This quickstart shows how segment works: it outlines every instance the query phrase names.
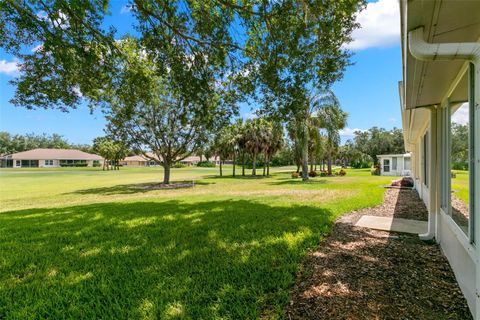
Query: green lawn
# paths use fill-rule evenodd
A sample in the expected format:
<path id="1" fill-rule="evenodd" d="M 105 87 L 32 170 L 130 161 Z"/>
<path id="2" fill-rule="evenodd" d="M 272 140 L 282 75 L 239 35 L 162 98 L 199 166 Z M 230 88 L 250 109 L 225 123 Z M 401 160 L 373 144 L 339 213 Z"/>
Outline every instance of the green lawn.
<path id="1" fill-rule="evenodd" d="M 456 177 L 451 179 L 451 187 L 454 192 L 455 195 L 466 204 L 468 205 L 469 197 L 469 175 L 468 171 L 455 170 L 451 170 L 456 174 Z"/>
<path id="2" fill-rule="evenodd" d="M 131 188 L 136 184 L 161 181 L 162 171 L 158 168 L 125 169 L 110 172 L 84 168 L 80 169 L 0 170 L 0 318 L 59 318 L 220 319 L 282 318 L 282 312 L 299 266 L 308 251 L 314 248 L 329 231 L 332 222 L 338 215 L 358 208 L 377 205 L 382 201 L 384 190 L 381 186 L 393 178 L 371 176 L 369 170 L 349 170 L 346 177 L 317 178 L 306 184 L 290 178 L 291 168 L 277 168 L 272 178 L 218 178 L 216 168 L 191 168 L 173 169 L 173 180 L 196 180 L 194 189 L 148 191 Z"/>

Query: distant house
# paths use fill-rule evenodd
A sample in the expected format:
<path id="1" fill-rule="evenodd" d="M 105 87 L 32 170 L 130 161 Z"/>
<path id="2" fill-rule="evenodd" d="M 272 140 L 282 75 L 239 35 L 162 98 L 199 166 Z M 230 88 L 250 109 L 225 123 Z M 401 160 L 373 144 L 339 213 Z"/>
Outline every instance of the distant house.
<path id="1" fill-rule="evenodd" d="M 153 166 L 158 165 L 158 162 L 152 160 L 143 155 L 136 155 L 132 156 L 129 156 L 123 159 L 120 163 L 123 166 L 140 167 L 149 166 Z M 188 165 L 196 165 L 200 160 L 200 156 L 192 155 L 178 162 Z M 157 158 L 156 156 L 151 153 L 147 153 L 150 157 Z M 217 157 L 212 161 L 216 163 L 218 162 Z"/>
<path id="2" fill-rule="evenodd" d="M 136 155 L 132 156 L 129 156 L 120 161 L 120 165 L 125 166 L 135 167 L 154 166 L 159 164 L 155 161 L 150 159 L 142 155 Z M 153 154 L 150 155 L 153 157 Z"/>
<path id="3" fill-rule="evenodd" d="M 90 154 L 79 150 L 71 149 L 35 149 L 27 151 L 1 156 L 1 167 L 21 168 L 42 167 L 89 167 L 99 165 L 103 159 L 101 156 L 94 154 Z"/>
<path id="4" fill-rule="evenodd" d="M 198 164 L 199 161 L 200 163 L 200 157 L 198 156 L 193 155 L 188 157 L 187 157 L 179 162 L 182 163 L 186 165 L 194 165 Z"/>
<path id="5" fill-rule="evenodd" d="M 400 154 L 378 155 L 377 158 L 379 159 L 380 169 L 381 175 L 388 176 L 411 176 L 411 156 L 410 152 L 405 154 Z"/>

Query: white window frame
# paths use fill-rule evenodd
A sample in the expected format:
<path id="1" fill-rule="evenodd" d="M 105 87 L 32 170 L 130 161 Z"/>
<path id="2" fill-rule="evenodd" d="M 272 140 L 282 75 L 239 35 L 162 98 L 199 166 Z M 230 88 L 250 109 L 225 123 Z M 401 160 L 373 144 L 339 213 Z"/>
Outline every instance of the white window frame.
<path id="1" fill-rule="evenodd" d="M 391 171 L 391 160 L 389 159 L 383 159 L 382 162 L 382 166 L 383 172 L 388 173 L 392 172 Z M 388 161 L 389 164 L 387 165 L 385 165 L 385 161 Z M 389 170 L 388 171 L 384 169 L 386 168 L 384 167 L 388 167 Z"/>
<path id="2" fill-rule="evenodd" d="M 476 66 L 471 63 L 468 71 L 469 81 L 469 91 L 468 95 L 469 101 L 469 178 L 469 208 L 468 231 L 467 237 L 470 244 L 475 246 L 475 233 L 478 226 L 478 217 L 480 210 L 480 185 L 479 181 L 480 177 L 480 150 L 479 146 L 480 142 L 480 104 L 476 102 L 477 98 L 475 95 L 475 79 Z M 451 107 L 447 102 L 447 106 L 442 111 L 440 120 L 442 129 L 441 162 L 441 208 L 444 213 L 452 217 L 451 196 Z M 457 228 L 461 228 L 454 222 Z"/>

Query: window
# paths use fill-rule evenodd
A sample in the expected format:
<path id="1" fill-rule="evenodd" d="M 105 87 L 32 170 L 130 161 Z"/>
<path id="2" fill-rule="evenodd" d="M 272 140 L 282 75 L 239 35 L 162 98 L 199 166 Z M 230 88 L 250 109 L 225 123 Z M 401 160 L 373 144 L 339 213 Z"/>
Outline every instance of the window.
<path id="1" fill-rule="evenodd" d="M 384 159 L 383 162 L 383 171 L 386 172 L 390 172 L 390 160 L 388 159 Z"/>
<path id="2" fill-rule="evenodd" d="M 21 161 L 20 160 L 16 160 L 15 162 L 15 166 L 18 167 L 22 166 L 21 165 Z"/>
<path id="3" fill-rule="evenodd" d="M 422 147 L 422 154 L 423 170 L 424 183 L 428 188 L 429 182 L 429 175 L 428 164 L 429 160 L 428 153 L 428 132 L 423 136 Z"/>
<path id="4" fill-rule="evenodd" d="M 21 167 L 38 167 L 39 165 L 39 161 L 37 160 L 21 160 Z"/>
<path id="5" fill-rule="evenodd" d="M 411 159 L 410 157 L 406 157 L 405 159 L 404 157 L 404 170 L 411 170 Z"/>
<path id="6" fill-rule="evenodd" d="M 470 192 L 469 163 L 469 104 L 465 103 L 460 106 L 454 106 L 451 110 L 451 115 L 449 129 L 450 139 L 450 166 L 451 204 L 450 213 L 453 219 L 464 232 L 468 235 L 469 217 L 469 202 Z"/>
<path id="7" fill-rule="evenodd" d="M 397 157 L 393 157 L 392 160 L 392 169 L 393 171 L 397 171 Z"/>
<path id="8" fill-rule="evenodd" d="M 45 166 L 53 166 L 53 160 L 45 160 Z"/>

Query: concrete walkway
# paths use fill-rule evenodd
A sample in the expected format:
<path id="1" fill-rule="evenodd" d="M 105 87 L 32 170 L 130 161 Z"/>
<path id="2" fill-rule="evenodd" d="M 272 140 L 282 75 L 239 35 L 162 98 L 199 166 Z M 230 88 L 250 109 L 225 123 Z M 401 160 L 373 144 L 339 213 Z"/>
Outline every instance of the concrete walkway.
<path id="1" fill-rule="evenodd" d="M 428 225 L 426 221 L 413 220 L 407 219 L 388 217 L 373 216 L 369 215 L 364 215 L 359 219 L 355 225 L 357 227 L 363 227 L 378 230 L 399 232 L 406 233 L 419 234 L 426 233 L 428 229 Z"/>

